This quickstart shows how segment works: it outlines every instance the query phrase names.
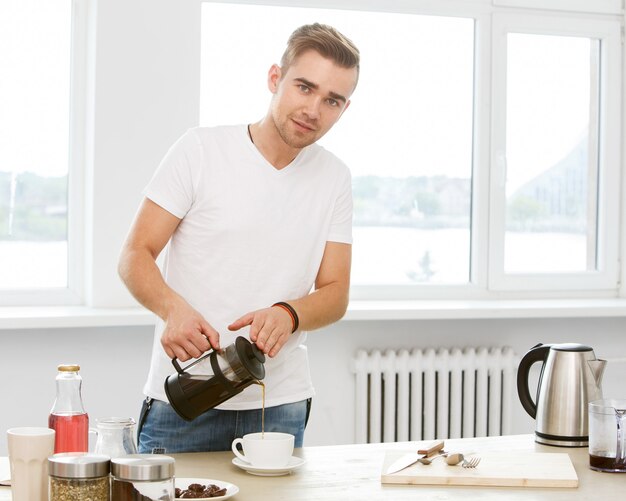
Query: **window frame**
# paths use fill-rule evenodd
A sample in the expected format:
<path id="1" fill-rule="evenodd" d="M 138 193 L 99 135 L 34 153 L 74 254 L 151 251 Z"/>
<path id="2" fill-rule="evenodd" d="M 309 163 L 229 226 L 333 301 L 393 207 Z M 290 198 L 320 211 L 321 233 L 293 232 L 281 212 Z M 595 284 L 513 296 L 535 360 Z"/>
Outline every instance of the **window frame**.
<path id="1" fill-rule="evenodd" d="M 620 176 L 620 144 L 619 139 L 621 100 L 621 76 L 617 70 L 621 67 L 621 32 L 619 23 L 604 19 L 582 19 L 578 16 L 496 13 L 493 17 L 492 43 L 493 55 L 493 91 L 491 141 L 491 183 L 489 257 L 489 289 L 496 291 L 540 291 L 559 290 L 565 293 L 572 291 L 603 291 L 614 294 L 618 287 L 619 269 L 619 214 Z M 506 94 L 507 38 L 508 33 L 588 37 L 600 40 L 599 83 L 599 131 L 597 234 L 597 271 L 548 273 L 505 273 L 504 268 L 504 255 L 506 196 L 504 189 L 506 174 Z"/>
<path id="2" fill-rule="evenodd" d="M 90 125 L 90 109 L 87 98 L 93 97 L 93 82 L 88 69 L 95 61 L 93 57 L 95 38 L 95 9 L 92 0 L 69 0 L 71 4 L 70 78 L 68 162 L 67 211 L 67 287 L 14 290 L 9 289 L 0 291 L 0 305 L 5 306 L 68 306 L 84 304 L 85 288 L 85 251 L 88 235 L 85 229 L 85 181 L 88 174 L 86 167 L 88 160 L 88 145 L 91 141 L 93 129 Z"/>

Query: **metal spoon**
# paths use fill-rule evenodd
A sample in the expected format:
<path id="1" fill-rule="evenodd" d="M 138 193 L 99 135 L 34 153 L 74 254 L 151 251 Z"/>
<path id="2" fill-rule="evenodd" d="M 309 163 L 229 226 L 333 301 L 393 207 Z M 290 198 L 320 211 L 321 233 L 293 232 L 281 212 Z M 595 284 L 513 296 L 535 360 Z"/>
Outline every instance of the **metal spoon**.
<path id="1" fill-rule="evenodd" d="M 445 460 L 448 465 L 456 465 L 464 461 L 464 455 L 460 453 L 449 454 L 445 459 Z"/>
<path id="2" fill-rule="evenodd" d="M 439 454 L 434 456 L 428 457 L 422 457 L 417 461 L 425 465 L 429 465 L 436 459 L 440 457 L 446 457 L 450 454 L 448 453 L 443 451 Z"/>

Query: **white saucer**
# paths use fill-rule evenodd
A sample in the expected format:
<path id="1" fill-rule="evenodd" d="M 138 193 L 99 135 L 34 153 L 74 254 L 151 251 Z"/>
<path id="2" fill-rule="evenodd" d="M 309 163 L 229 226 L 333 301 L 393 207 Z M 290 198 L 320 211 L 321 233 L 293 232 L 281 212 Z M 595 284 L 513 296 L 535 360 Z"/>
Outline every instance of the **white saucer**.
<path id="1" fill-rule="evenodd" d="M 280 476 L 288 474 L 300 467 L 306 462 L 305 459 L 296 456 L 292 456 L 287 466 L 283 467 L 268 468 L 256 467 L 236 457 L 232 461 L 233 464 L 251 474 L 261 476 Z"/>

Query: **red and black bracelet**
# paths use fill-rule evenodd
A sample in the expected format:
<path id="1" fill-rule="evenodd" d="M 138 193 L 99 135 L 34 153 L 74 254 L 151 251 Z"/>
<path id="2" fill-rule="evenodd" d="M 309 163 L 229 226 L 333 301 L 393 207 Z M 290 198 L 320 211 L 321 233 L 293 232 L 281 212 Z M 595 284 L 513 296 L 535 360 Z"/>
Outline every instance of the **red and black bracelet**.
<path id="1" fill-rule="evenodd" d="M 298 329 L 299 325 L 299 318 L 296 311 L 292 306 L 285 302 L 278 302 L 274 304 L 273 303 L 272 307 L 277 306 L 282 308 L 289 313 L 291 317 L 293 326 L 292 333 L 293 333 Z"/>

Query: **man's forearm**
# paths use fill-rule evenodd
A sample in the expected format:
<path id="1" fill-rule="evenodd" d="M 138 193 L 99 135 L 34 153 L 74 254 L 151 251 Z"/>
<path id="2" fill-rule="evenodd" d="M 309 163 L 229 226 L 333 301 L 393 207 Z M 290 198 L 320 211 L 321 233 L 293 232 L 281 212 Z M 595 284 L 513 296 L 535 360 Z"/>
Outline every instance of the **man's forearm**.
<path id="1" fill-rule="evenodd" d="M 286 300 L 297 312 L 299 319 L 299 328 L 306 331 L 318 329 L 331 324 L 341 319 L 346 312 L 349 300 L 349 287 L 340 283 L 330 283 L 306 296 L 296 300 Z"/>
<path id="2" fill-rule="evenodd" d="M 171 304 L 178 296 L 165 282 L 155 261 L 147 251 L 126 250 L 122 255 L 118 268 L 118 273 L 128 289 L 138 302 L 164 320 Z"/>

